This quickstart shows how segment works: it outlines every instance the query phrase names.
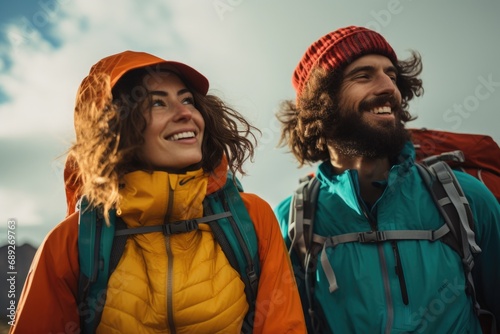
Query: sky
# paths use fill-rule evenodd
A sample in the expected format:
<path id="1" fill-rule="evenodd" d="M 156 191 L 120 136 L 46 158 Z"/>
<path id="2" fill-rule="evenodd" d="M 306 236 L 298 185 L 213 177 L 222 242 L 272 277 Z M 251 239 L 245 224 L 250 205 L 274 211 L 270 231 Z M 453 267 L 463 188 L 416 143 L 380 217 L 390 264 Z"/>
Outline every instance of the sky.
<path id="1" fill-rule="evenodd" d="M 253 0 L 155 0 L 145 1 L 123 0 L 34 0 L 14 1 L 0 0 L 0 245 L 7 243 L 7 221 L 16 220 L 16 244 L 28 243 L 38 246 L 49 231 L 64 219 L 66 211 L 63 177 L 63 168 L 66 151 L 74 140 L 73 109 L 77 88 L 93 64 L 106 56 L 126 50 L 145 51 L 165 59 L 181 61 L 195 67 L 210 80 L 210 92 L 222 98 L 262 131 L 254 161 L 244 165 L 248 175 L 241 178 L 245 190 L 260 195 L 274 207 L 297 187 L 299 177 L 315 170 L 316 165 L 300 168 L 286 148 L 278 148 L 279 125 L 274 116 L 281 101 L 295 97 L 291 82 L 292 72 L 308 46 L 322 36 L 338 28 L 350 25 L 364 26 L 382 34 L 394 48 L 399 58 L 407 58 L 414 49 L 422 55 L 424 68 L 422 75 L 425 94 L 410 103 L 410 112 L 418 117 L 409 127 L 423 127 L 454 132 L 487 134 L 500 143 L 500 46 L 498 34 L 500 30 L 500 0 L 337 0 L 279 0 L 271 1 Z"/>

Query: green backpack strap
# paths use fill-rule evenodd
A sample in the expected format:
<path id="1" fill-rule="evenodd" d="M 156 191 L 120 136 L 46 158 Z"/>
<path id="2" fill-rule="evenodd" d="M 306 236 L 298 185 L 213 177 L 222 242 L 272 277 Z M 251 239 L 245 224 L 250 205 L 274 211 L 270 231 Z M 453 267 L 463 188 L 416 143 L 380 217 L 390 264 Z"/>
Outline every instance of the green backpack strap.
<path id="1" fill-rule="evenodd" d="M 231 174 L 228 174 L 226 183 L 222 189 L 214 193 L 207 196 L 204 203 L 204 212 L 205 216 L 227 212 L 232 213 L 230 215 L 209 223 L 215 238 L 224 252 L 230 263 L 240 274 L 241 278 L 245 284 L 245 291 L 249 306 L 249 310 L 242 331 L 245 332 L 251 332 L 253 321 L 254 311 L 260 272 L 260 263 L 258 251 L 258 243 L 254 225 L 242 200 L 240 194 L 242 190 L 241 184 L 236 179 L 236 185 Z"/>
<path id="2" fill-rule="evenodd" d="M 78 304 L 82 331 L 85 333 L 93 333 L 98 325 L 106 299 L 106 291 L 109 275 L 109 265 L 115 230 L 115 210 L 109 211 L 110 226 L 106 225 L 102 209 L 90 206 L 87 199 L 84 196 L 79 202 L 79 212 L 78 245 L 80 270 Z"/>

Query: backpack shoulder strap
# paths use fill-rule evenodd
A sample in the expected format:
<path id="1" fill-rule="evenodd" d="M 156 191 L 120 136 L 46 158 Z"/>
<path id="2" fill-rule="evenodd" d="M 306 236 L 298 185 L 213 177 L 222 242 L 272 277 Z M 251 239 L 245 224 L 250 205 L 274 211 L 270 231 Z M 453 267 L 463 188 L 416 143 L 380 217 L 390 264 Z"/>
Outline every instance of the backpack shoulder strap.
<path id="1" fill-rule="evenodd" d="M 221 213 L 230 212 L 230 215 L 221 215 L 221 218 L 208 223 L 212 229 L 212 233 L 224 252 L 230 263 L 240 274 L 241 278 L 245 284 L 245 292 L 249 306 L 248 314 L 251 317 L 246 317 L 242 331 L 251 331 L 252 325 L 251 321 L 255 305 L 260 272 L 260 262 L 259 258 L 257 238 L 254 225 L 242 200 L 239 192 L 243 190 L 239 181 L 234 181 L 232 175 L 228 174 L 227 181 L 223 188 L 216 192 L 207 196 L 204 202 L 204 216 L 216 215 Z"/>
<path id="2" fill-rule="evenodd" d="M 127 229 L 123 221 L 111 210 L 110 215 L 110 227 L 105 224 L 104 217 L 101 209 L 89 206 L 88 201 L 84 198 L 80 199 L 79 235 L 78 239 L 79 259 L 81 268 L 80 272 L 78 304 L 81 317 L 81 325 L 83 333 L 93 333 L 98 326 L 106 298 L 106 290 L 109 277 L 116 267 L 123 252 L 128 235 L 141 233 L 160 232 L 168 234 L 183 233 L 197 228 L 199 223 L 206 223 L 210 225 L 215 238 L 228 258 L 229 262 L 239 273 L 245 285 L 245 292 L 250 308 L 248 314 L 253 315 L 257 292 L 260 271 L 257 238 L 254 226 L 239 193 L 242 189 L 240 182 L 234 181 L 232 176 L 228 175 L 227 182 L 222 189 L 208 196 L 204 202 L 204 209 L 205 217 L 158 226 Z M 251 332 L 252 324 L 245 323 L 242 330 Z"/>
<path id="3" fill-rule="evenodd" d="M 416 165 L 424 181 L 432 196 L 437 207 L 450 229 L 452 238 L 450 246 L 456 250 L 461 257 L 464 270 L 467 281 L 467 292 L 471 295 L 477 315 L 491 315 L 490 311 L 482 310 L 477 300 L 472 274 L 472 269 L 474 265 L 474 255 L 482 251 L 475 241 L 473 216 L 469 204 L 457 179 L 454 173 L 450 167 L 446 162 L 439 160 L 434 160 L 430 163 L 426 160 L 422 164 L 418 163 Z"/>
<path id="4" fill-rule="evenodd" d="M 90 206 L 87 199 L 83 196 L 78 203 L 79 211 L 78 244 L 80 271 L 78 301 L 81 325 L 85 333 L 90 333 L 94 332 L 96 327 L 99 322 L 101 313 L 106 299 L 106 290 L 109 274 L 110 257 L 115 231 L 115 211 L 110 211 L 110 226 L 106 225 L 102 209 Z"/>
<path id="5" fill-rule="evenodd" d="M 313 227 L 316 208 L 316 202 L 319 190 L 320 184 L 317 178 L 312 175 L 309 175 L 300 179 L 299 187 L 295 190 L 290 204 L 289 217 L 288 234 L 291 241 L 289 248 L 290 253 L 295 250 L 300 259 L 302 265 L 305 265 L 307 255 L 311 248 L 313 241 Z"/>
<path id="6" fill-rule="evenodd" d="M 449 228 L 454 238 L 458 243 L 458 252 L 466 262 L 472 261 L 473 253 L 477 253 L 482 252 L 475 240 L 473 216 L 469 204 L 457 179 L 454 173 L 447 163 L 443 161 L 436 161 L 431 164 L 426 165 L 417 163 L 416 166 L 426 186 L 430 192 L 438 209 Z"/>
<path id="7" fill-rule="evenodd" d="M 116 216 L 115 221 L 115 233 L 111 250 L 109 265 L 109 277 L 113 273 L 117 266 L 123 254 L 128 236 L 129 235 L 119 235 L 119 232 L 128 229 L 126 224 L 121 217 Z"/>
<path id="8" fill-rule="evenodd" d="M 321 242 L 315 239 L 318 237 L 313 232 L 316 205 L 319 192 L 320 184 L 319 180 L 311 174 L 299 179 L 299 185 L 292 197 L 289 210 L 288 233 L 291 242 L 289 248 L 289 253 L 294 252 L 299 258 L 305 282 L 305 289 L 308 306 L 308 313 L 311 321 L 311 325 L 315 333 L 320 333 L 322 326 L 322 317 L 317 315 L 314 298 L 315 280 L 315 273 L 318 253 L 321 249 Z"/>

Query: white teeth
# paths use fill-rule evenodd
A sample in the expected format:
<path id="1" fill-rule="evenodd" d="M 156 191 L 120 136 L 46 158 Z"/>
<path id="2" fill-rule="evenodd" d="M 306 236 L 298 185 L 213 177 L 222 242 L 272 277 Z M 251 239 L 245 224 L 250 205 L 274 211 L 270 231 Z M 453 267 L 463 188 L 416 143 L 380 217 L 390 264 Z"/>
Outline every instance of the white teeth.
<path id="1" fill-rule="evenodd" d="M 186 132 L 178 133 L 171 136 L 166 139 L 170 141 L 175 141 L 180 139 L 189 138 L 195 137 L 195 133 L 192 131 L 188 131 Z"/>
<path id="2" fill-rule="evenodd" d="M 390 107 L 388 106 L 383 106 L 381 107 L 374 108 L 374 109 L 370 111 L 375 114 L 390 114 L 392 112 Z"/>

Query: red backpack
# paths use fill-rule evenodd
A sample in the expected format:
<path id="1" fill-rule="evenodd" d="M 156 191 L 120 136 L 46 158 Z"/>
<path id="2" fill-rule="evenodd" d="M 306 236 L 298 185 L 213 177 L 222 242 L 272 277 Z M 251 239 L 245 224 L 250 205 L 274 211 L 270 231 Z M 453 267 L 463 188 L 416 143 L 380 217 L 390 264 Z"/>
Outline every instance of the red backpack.
<path id="1" fill-rule="evenodd" d="M 430 156 L 440 155 L 447 152 L 459 150 L 462 151 L 465 159 L 463 162 L 449 161 L 449 164 L 454 168 L 458 168 L 479 179 L 485 184 L 500 202 L 500 148 L 496 142 L 489 136 L 485 135 L 457 133 L 442 131 L 424 129 L 409 129 L 416 149 L 417 161 L 420 161 Z M 442 160 L 447 160 L 445 155 Z"/>

